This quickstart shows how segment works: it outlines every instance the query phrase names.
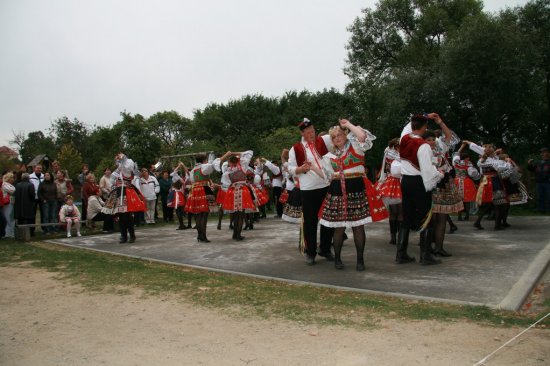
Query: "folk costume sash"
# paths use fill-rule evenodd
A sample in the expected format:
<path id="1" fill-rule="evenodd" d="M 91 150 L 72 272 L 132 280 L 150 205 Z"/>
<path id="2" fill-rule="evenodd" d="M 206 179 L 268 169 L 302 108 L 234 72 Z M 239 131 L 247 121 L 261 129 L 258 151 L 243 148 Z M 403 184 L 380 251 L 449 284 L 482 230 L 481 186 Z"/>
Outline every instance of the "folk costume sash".
<path id="1" fill-rule="evenodd" d="M 310 150 L 317 164 L 319 169 L 321 169 L 320 161 L 322 156 L 323 156 L 329 152 L 326 146 L 322 137 L 316 137 L 315 143 L 307 143 L 307 146 Z M 301 141 L 293 145 L 297 163 L 297 166 L 301 166 L 306 160 L 306 153 L 304 145 Z"/>

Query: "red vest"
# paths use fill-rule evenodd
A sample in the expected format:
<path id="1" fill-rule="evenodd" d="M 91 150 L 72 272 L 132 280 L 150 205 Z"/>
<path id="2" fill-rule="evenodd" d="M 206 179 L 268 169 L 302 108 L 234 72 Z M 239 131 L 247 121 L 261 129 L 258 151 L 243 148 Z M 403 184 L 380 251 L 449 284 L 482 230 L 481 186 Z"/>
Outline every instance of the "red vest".
<path id="1" fill-rule="evenodd" d="M 416 169 L 420 170 L 419 164 L 418 157 L 417 153 L 420 146 L 426 143 L 423 138 L 414 138 L 407 134 L 401 138 L 400 143 L 400 149 L 399 151 L 401 159 L 406 160 L 413 165 Z"/>
<path id="2" fill-rule="evenodd" d="M 305 149 L 301 141 L 293 145 L 297 164 L 298 167 L 302 165 L 306 160 L 306 154 Z M 328 150 L 326 146 L 322 137 L 318 136 L 315 141 L 315 148 L 321 157 L 328 153 Z"/>

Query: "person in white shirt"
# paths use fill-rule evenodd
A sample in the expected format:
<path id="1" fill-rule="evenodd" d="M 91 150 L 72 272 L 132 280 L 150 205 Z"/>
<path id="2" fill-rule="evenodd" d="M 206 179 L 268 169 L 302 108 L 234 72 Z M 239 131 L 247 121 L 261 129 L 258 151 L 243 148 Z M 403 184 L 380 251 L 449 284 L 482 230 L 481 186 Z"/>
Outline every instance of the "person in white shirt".
<path id="1" fill-rule="evenodd" d="M 416 259 L 407 254 L 408 241 L 410 230 L 424 231 L 421 241 L 420 263 L 424 265 L 437 264 L 442 262 L 433 258 L 431 251 L 431 237 L 432 224 L 431 219 L 432 191 L 445 174 L 437 169 L 433 164 L 434 155 L 431 147 L 422 137 L 428 127 L 428 121 L 433 120 L 439 125 L 443 121 L 435 112 L 427 115 L 418 114 L 411 117 L 411 121 L 401 133 L 400 150 L 402 179 L 401 183 L 403 212 L 403 222 L 402 233 L 399 237 L 395 261 L 399 264 L 411 262 Z"/>
<path id="2" fill-rule="evenodd" d="M 40 215 L 40 222 L 44 224 L 44 218 L 42 214 L 42 202 L 38 198 L 38 189 L 39 185 L 43 182 L 44 178 L 44 174 L 42 172 L 43 168 L 41 164 L 34 165 L 34 171 L 29 176 L 29 181 L 33 184 L 35 191 L 35 198 L 34 211 L 36 216 L 37 209 L 39 209 Z M 30 230 L 32 235 L 34 235 L 35 229 L 33 226 Z M 42 227 L 42 231 L 44 232 L 46 231 L 46 227 Z M 32 222 L 35 223 L 35 221 Z"/>
<path id="3" fill-rule="evenodd" d="M 154 175 L 149 174 L 149 171 L 145 168 L 141 168 L 140 186 L 140 190 L 146 201 L 147 210 L 145 213 L 145 219 L 146 223 L 151 224 L 155 223 L 154 215 L 155 211 L 156 199 L 157 195 L 160 191 L 160 187 L 158 181 Z"/>
<path id="4" fill-rule="evenodd" d="M 303 249 L 306 255 L 306 265 L 315 265 L 315 256 L 318 254 L 330 261 L 334 260 L 331 248 L 334 229 L 321 225 L 320 232 L 320 248 L 317 254 L 317 237 L 318 213 L 328 190 L 329 183 L 325 180 L 321 171 L 322 156 L 328 153 L 333 146 L 330 136 L 317 136 L 313 123 L 306 118 L 298 124 L 301 133 L 301 140 L 292 147 L 289 152 L 288 170 L 291 176 L 299 178 L 302 203 L 303 223 Z"/>

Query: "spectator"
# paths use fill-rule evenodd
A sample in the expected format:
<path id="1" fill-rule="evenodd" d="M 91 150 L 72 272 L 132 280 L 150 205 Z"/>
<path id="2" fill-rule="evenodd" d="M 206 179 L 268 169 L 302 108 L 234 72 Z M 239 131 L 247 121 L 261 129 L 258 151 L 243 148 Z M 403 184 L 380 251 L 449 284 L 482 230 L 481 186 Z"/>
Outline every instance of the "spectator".
<path id="1" fill-rule="evenodd" d="M 5 206 L 4 194 L 3 190 L 0 190 L 0 239 L 6 236 L 6 226 L 7 222 L 3 210 L 4 204 Z M 3 186 L 3 176 L 0 176 L 0 186 Z M 9 200 L 9 195 L 7 197 Z"/>
<path id="2" fill-rule="evenodd" d="M 67 196 L 73 194 L 74 189 L 70 180 L 66 178 L 66 173 L 60 169 L 56 174 L 56 178 L 55 182 L 57 187 L 57 216 L 59 213 L 59 211 L 63 205 Z"/>
<path id="3" fill-rule="evenodd" d="M 35 224 L 35 191 L 34 186 L 29 179 L 29 174 L 25 172 L 21 176 L 21 181 L 15 185 L 14 216 L 18 224 Z M 30 231 L 32 237 L 35 235 L 35 231 L 32 227 Z"/>
<path id="4" fill-rule="evenodd" d="M 100 196 L 105 200 L 108 196 L 112 188 L 112 184 L 111 180 L 112 170 L 108 167 L 104 169 L 104 174 L 100 179 L 99 185 L 100 189 Z"/>
<path id="5" fill-rule="evenodd" d="M 34 188 L 35 196 L 35 202 L 33 206 L 34 210 L 33 221 L 32 223 L 35 223 L 36 212 L 38 208 L 42 214 L 42 204 L 38 198 L 38 188 L 40 184 L 43 180 L 42 165 L 38 164 L 34 167 L 34 171 L 29 177 L 29 181 L 33 184 Z M 42 224 L 44 222 L 44 218 L 41 213 L 41 217 L 40 220 Z M 31 233 L 34 233 L 35 227 L 31 228 Z M 45 232 L 44 228 L 41 229 Z"/>
<path id="6" fill-rule="evenodd" d="M 147 210 L 145 214 L 145 219 L 146 223 L 151 224 L 155 224 L 155 217 L 154 217 L 156 202 L 157 195 L 160 191 L 159 183 L 158 182 L 154 175 L 149 174 L 149 171 L 145 168 L 141 168 L 140 188 L 141 192 L 144 197 L 146 201 Z"/>
<path id="7" fill-rule="evenodd" d="M 98 189 L 91 194 L 88 199 L 87 210 L 87 216 L 88 220 L 94 221 L 103 221 L 103 227 L 102 229 L 104 233 L 112 233 L 114 230 L 114 225 L 113 216 L 101 212 L 105 204 L 100 195 L 100 190 Z"/>
<path id="8" fill-rule="evenodd" d="M 14 238 L 15 226 L 15 222 L 13 213 L 13 209 L 15 189 L 13 185 L 15 181 L 15 177 L 13 173 L 9 172 L 3 176 L 2 191 L 4 201 L 2 209 L 5 219 L 6 219 L 5 236 L 10 238 Z"/>
<path id="9" fill-rule="evenodd" d="M 93 173 L 88 173 L 85 178 L 85 182 L 82 187 L 82 219 L 84 222 L 87 218 L 86 217 L 87 205 L 89 197 L 97 190 L 99 190 L 99 186 L 96 184 L 95 177 Z"/>
<path id="10" fill-rule="evenodd" d="M 535 172 L 537 202 L 537 211 L 544 214 L 550 212 L 550 152 L 548 148 L 541 148 L 540 153 L 541 159 L 535 162 L 533 158 L 528 161 L 528 170 Z"/>
<path id="11" fill-rule="evenodd" d="M 38 197 L 40 201 L 41 205 L 41 217 L 43 217 L 42 223 L 57 223 L 57 186 L 52 177 L 52 174 L 49 172 L 44 173 L 44 178 L 43 182 L 39 185 L 38 192 Z M 43 229 L 44 233 L 47 234 L 55 232 L 55 226 L 44 226 Z"/>
<path id="12" fill-rule="evenodd" d="M 76 234 L 79 238 L 81 236 L 80 229 L 80 225 L 81 215 L 77 207 L 74 205 L 72 196 L 68 195 L 66 199 L 65 204 L 61 207 L 59 215 L 60 215 L 60 222 L 66 223 L 67 227 L 67 238 L 71 237 L 71 228 L 74 223 L 76 230 Z"/>
<path id="13" fill-rule="evenodd" d="M 27 168 L 26 164 L 22 163 L 19 166 L 18 170 L 16 173 L 16 183 L 22 182 L 20 181 L 22 180 L 21 178 L 22 174 L 27 172 Z"/>
<path id="14" fill-rule="evenodd" d="M 86 163 L 82 165 L 81 173 L 78 176 L 78 180 L 80 184 L 81 188 L 81 199 L 83 211 L 82 214 L 82 220 L 86 220 L 86 210 L 87 198 L 89 197 L 84 197 L 84 193 L 83 191 L 86 180 L 87 175 L 90 173 L 89 167 L 90 166 Z"/>
<path id="15" fill-rule="evenodd" d="M 65 175 L 66 179 L 70 180 L 69 179 L 69 178 L 67 170 L 62 170 L 59 162 L 60 161 L 54 160 L 51 165 L 52 177 L 56 178 L 59 171 L 63 171 Z"/>
<path id="16" fill-rule="evenodd" d="M 163 170 L 162 174 L 158 181 L 160 189 L 159 192 L 160 194 L 163 213 L 163 221 L 166 222 L 173 221 L 173 208 L 168 206 L 168 195 L 172 184 L 172 180 L 168 171 L 169 170 Z"/>

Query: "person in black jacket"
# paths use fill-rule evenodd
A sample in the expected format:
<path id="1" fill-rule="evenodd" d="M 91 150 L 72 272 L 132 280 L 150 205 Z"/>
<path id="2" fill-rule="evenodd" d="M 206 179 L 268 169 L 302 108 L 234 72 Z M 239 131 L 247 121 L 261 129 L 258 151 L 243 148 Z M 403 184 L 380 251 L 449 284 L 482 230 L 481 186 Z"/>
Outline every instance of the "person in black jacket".
<path id="1" fill-rule="evenodd" d="M 38 190 L 38 198 L 41 204 L 41 217 L 43 217 L 43 223 L 58 223 L 57 211 L 57 186 L 50 172 L 44 172 L 44 180 L 40 184 Z M 45 234 L 51 233 L 55 232 L 55 226 L 42 226 L 43 230 Z"/>
<path id="2" fill-rule="evenodd" d="M 528 170 L 535 172 L 537 201 L 537 211 L 541 213 L 546 213 L 550 212 L 550 152 L 548 148 L 542 148 L 540 151 L 541 159 L 535 162 L 532 158 L 528 162 Z"/>
<path id="3" fill-rule="evenodd" d="M 18 224 L 33 224 L 35 217 L 34 202 L 35 204 L 35 192 L 34 185 L 29 180 L 29 174 L 24 172 L 21 176 L 21 180 L 16 186 L 14 208 L 14 216 Z M 31 236 L 34 236 L 35 229 L 31 227 Z"/>

